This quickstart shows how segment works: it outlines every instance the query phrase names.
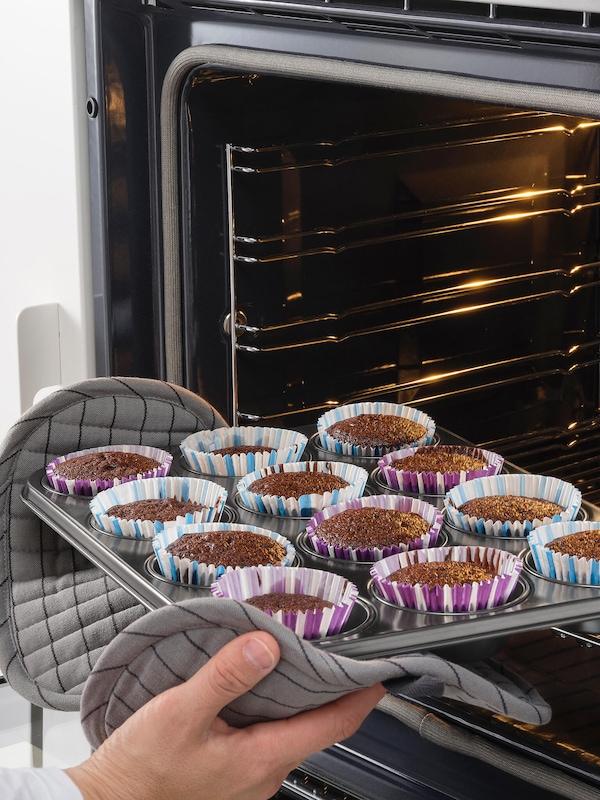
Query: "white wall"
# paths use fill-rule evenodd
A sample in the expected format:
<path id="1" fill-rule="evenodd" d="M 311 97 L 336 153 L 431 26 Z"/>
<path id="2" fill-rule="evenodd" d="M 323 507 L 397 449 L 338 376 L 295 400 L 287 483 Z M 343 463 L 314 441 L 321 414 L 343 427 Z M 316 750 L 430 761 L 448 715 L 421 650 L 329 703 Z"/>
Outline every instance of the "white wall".
<path id="1" fill-rule="evenodd" d="M 0 34 L 0 332 L 2 344 L 2 391 L 0 395 L 0 438 L 30 404 L 37 390 L 49 384 L 69 384 L 93 375 L 92 294 L 90 272 L 85 73 L 81 0 L 31 0 L 9 3 L 3 8 Z M 50 313 L 40 317 L 37 310 L 22 313 L 24 309 L 50 304 Z"/>

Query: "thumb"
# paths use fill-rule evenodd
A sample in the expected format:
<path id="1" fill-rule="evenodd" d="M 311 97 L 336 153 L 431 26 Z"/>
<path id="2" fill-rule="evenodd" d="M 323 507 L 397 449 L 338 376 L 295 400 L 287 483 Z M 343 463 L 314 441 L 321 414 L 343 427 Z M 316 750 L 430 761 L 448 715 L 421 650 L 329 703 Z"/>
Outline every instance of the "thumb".
<path id="1" fill-rule="evenodd" d="M 264 631 L 255 631 L 240 636 L 223 647 L 196 673 L 184 684 L 186 693 L 191 695 L 190 700 L 196 705 L 200 699 L 204 714 L 210 717 L 216 716 L 226 705 L 252 688 L 275 668 L 280 658 L 280 650 L 276 639 Z"/>

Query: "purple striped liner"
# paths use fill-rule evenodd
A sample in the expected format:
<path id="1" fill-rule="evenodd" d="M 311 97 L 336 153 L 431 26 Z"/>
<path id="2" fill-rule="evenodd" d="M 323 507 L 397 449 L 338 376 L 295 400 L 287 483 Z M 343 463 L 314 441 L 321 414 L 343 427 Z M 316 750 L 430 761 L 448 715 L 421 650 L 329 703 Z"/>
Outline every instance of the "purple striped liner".
<path id="1" fill-rule="evenodd" d="M 370 571 L 375 585 L 384 598 L 396 605 L 421 611 L 456 613 L 495 608 L 507 601 L 516 585 L 523 566 L 520 557 L 496 548 L 473 546 L 453 546 L 409 551 L 391 556 L 374 564 Z M 475 562 L 488 567 L 499 574 L 491 580 L 452 586 L 446 585 L 409 584 L 389 581 L 388 577 L 397 570 L 415 563 L 438 562 L 444 561 Z"/>
<path id="2" fill-rule="evenodd" d="M 474 447 L 455 445 L 432 445 L 428 446 L 405 448 L 386 454 L 379 460 L 378 465 L 382 478 L 392 489 L 418 494 L 442 495 L 458 484 L 477 478 L 499 474 L 504 463 L 504 458 L 493 452 Z M 484 460 L 488 463 L 485 467 L 457 472 L 424 471 L 420 472 L 406 470 L 402 470 L 401 466 L 391 466 L 392 462 L 404 459 L 419 453 L 435 453 L 436 451 L 457 453 Z"/>
<path id="3" fill-rule="evenodd" d="M 152 447 L 133 445 L 107 445 L 74 452 L 56 458 L 46 466 L 46 477 L 51 487 L 62 493 L 89 496 L 94 496 L 99 492 L 127 482 L 144 478 L 157 477 L 163 477 L 169 474 L 173 458 L 171 454 L 161 449 Z M 68 480 L 63 478 L 55 472 L 58 465 L 69 459 L 98 452 L 122 452 L 133 453 L 151 458 L 158 462 L 159 466 L 152 470 L 139 474 L 107 480 Z"/>
<path id="4" fill-rule="evenodd" d="M 435 546 L 443 521 L 443 513 L 431 504 L 414 498 L 390 495 L 373 495 L 327 507 L 312 517 L 306 528 L 307 538 L 312 548 L 321 555 L 347 560 L 371 562 L 377 561 L 390 555 L 412 549 L 421 549 Z M 413 541 L 382 548 L 356 548 L 334 546 L 321 539 L 318 533 L 318 527 L 323 521 L 345 511 L 365 507 L 376 507 L 414 513 L 422 517 L 430 526 L 427 532 Z"/>
<path id="5" fill-rule="evenodd" d="M 316 639 L 337 634 L 341 632 L 349 617 L 358 595 L 358 588 L 343 576 L 330 572 L 301 567 L 252 567 L 223 575 L 210 586 L 214 596 L 244 601 L 252 597 L 271 593 L 306 594 L 318 597 L 333 603 L 333 607 L 320 610 L 296 613 L 283 611 L 265 612 L 304 639 Z"/>

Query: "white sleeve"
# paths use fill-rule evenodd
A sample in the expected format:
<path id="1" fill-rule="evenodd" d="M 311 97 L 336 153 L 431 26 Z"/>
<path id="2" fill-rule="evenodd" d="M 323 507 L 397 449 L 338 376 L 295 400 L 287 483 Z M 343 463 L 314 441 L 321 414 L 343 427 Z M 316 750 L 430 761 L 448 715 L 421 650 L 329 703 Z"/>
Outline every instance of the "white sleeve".
<path id="1" fill-rule="evenodd" d="M 39 768 L 18 767 L 20 768 L 0 768 L 0 797 L 4 800 L 83 800 L 82 795 L 77 786 L 63 770 L 56 767 Z"/>

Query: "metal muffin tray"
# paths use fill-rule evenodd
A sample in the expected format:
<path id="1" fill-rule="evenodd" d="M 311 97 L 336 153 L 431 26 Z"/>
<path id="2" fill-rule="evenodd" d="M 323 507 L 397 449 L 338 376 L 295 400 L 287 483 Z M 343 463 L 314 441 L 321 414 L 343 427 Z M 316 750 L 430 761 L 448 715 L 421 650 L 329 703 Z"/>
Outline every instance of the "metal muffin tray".
<path id="1" fill-rule="evenodd" d="M 290 540 L 296 547 L 298 565 L 336 572 L 346 577 L 357 585 L 360 597 L 342 634 L 314 641 L 315 645 L 342 655 L 360 658 L 385 657 L 400 653 L 428 650 L 450 657 L 478 659 L 494 653 L 509 634 L 541 628 L 570 627 L 580 624 L 600 628 L 600 587 L 567 584 L 546 579 L 536 573 L 525 539 L 466 534 L 443 522 L 440 544 L 462 544 L 501 548 L 523 557 L 524 566 L 517 585 L 507 603 L 495 609 L 468 613 L 429 613 L 396 607 L 378 595 L 370 576 L 370 563 L 346 561 L 317 555 L 307 546 L 306 518 L 285 518 L 253 512 L 244 507 L 236 495 L 237 478 L 211 476 L 192 472 L 176 449 L 171 475 L 193 475 L 218 482 L 228 489 L 228 499 L 221 520 L 258 526 L 276 531 Z M 189 586 L 165 578 L 158 568 L 150 540 L 133 539 L 103 532 L 95 526 L 89 508 L 90 498 L 62 494 L 52 489 L 46 479 L 44 469 L 31 475 L 21 494 L 24 503 L 41 519 L 149 609 L 193 598 L 211 596 L 208 588 Z M 383 484 L 377 470 L 377 459 L 350 459 L 370 472 L 365 494 L 398 494 Z M 316 446 L 312 437 L 303 456 L 308 459 L 349 460 L 347 456 L 332 459 Z M 466 444 L 464 440 L 449 432 L 438 429 L 441 443 Z M 584 503 L 580 518 L 600 519 L 600 509 Z M 443 508 L 443 496 L 421 495 L 421 499 Z M 505 463 L 506 471 L 521 471 L 516 467 Z"/>

